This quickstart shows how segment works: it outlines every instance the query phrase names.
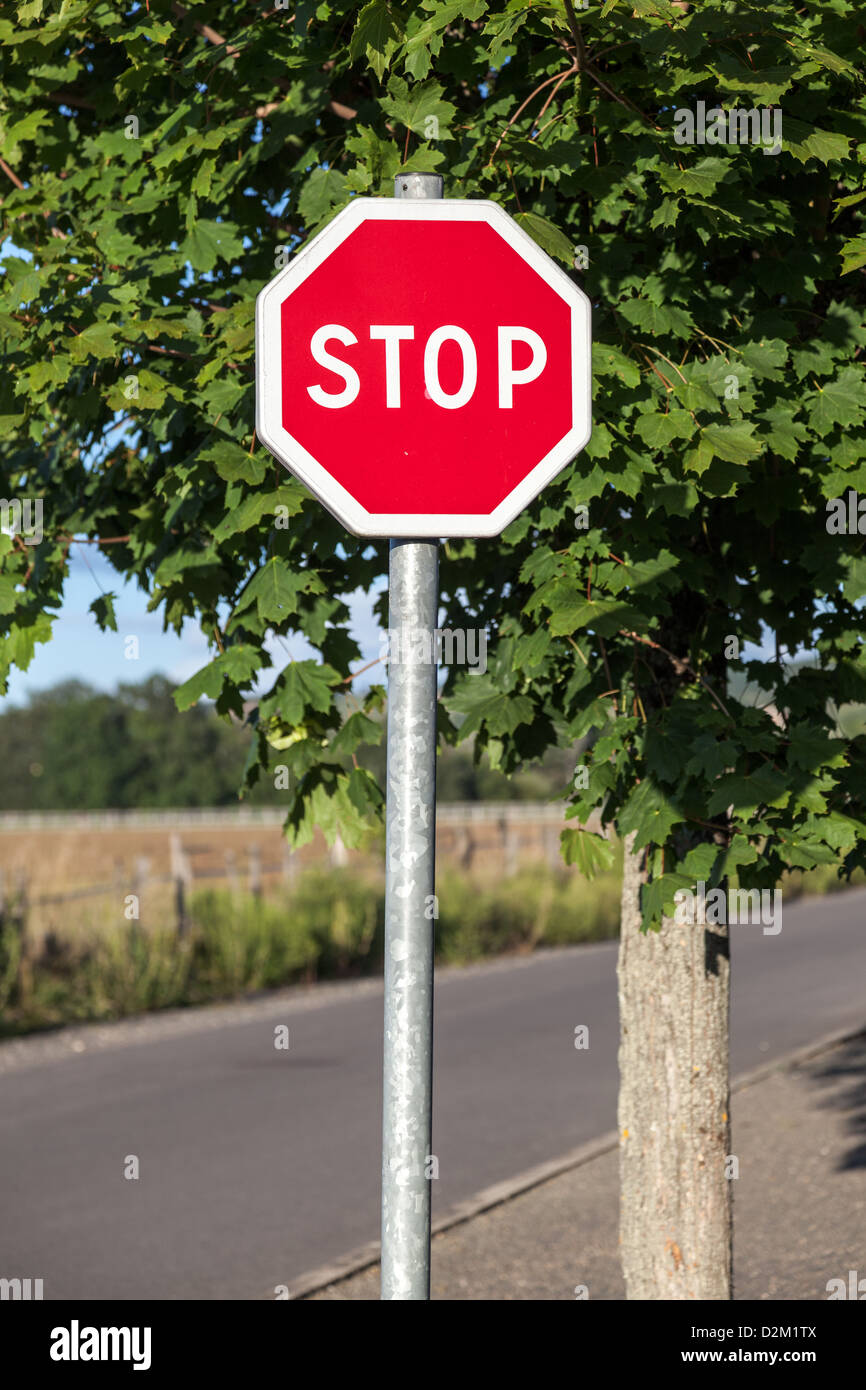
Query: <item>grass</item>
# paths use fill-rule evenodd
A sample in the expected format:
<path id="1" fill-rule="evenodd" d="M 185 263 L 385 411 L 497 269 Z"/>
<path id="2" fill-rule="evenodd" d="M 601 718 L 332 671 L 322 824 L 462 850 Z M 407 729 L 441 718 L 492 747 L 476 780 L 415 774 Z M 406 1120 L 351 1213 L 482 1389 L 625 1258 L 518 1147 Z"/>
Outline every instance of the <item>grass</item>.
<path id="1" fill-rule="evenodd" d="M 802 896 L 820 896 L 846 890 L 850 887 L 863 886 L 866 881 L 866 873 L 858 869 L 852 873 L 850 883 L 839 878 L 834 865 L 820 865 L 808 872 L 800 870 L 792 871 L 784 876 L 781 883 L 785 902 L 790 903 Z"/>
<path id="2" fill-rule="evenodd" d="M 11 916 L 0 927 L 0 1035 L 13 1035 L 79 1021 L 109 1020 L 149 1011 L 237 997 L 283 985 L 372 975 L 382 968 L 385 893 L 380 880 L 351 870 L 310 869 L 300 876 L 293 889 L 260 899 L 217 889 L 192 895 L 187 930 L 179 936 L 175 928 L 132 921 L 63 934 L 52 932 L 37 942 L 26 937 Z M 433 922 L 436 957 L 443 963 L 461 964 L 500 954 L 529 952 L 540 947 L 612 939 L 618 934 L 620 865 L 590 882 L 571 871 L 538 864 L 491 884 L 445 868 L 440 875 L 437 919 Z M 804 893 L 822 893 L 843 887 L 831 866 L 810 873 L 789 875 L 782 884 L 787 903 Z"/>
<path id="3" fill-rule="evenodd" d="M 215 889 L 192 895 L 186 932 L 132 921 L 66 935 L 51 932 L 37 944 L 28 942 L 11 918 L 0 928 L 0 1034 L 10 1035 L 77 1021 L 114 1019 L 151 1010 L 236 997 L 282 985 L 373 974 L 382 968 L 385 897 L 380 879 L 360 877 L 356 870 L 309 870 L 299 877 L 293 890 L 260 899 Z M 439 886 L 439 917 L 433 921 L 437 959 L 458 964 L 505 952 L 530 951 L 543 944 L 564 944 L 614 937 L 618 929 L 619 877 L 615 872 L 588 883 L 569 870 L 554 871 L 538 865 L 490 886 L 445 870 Z"/>

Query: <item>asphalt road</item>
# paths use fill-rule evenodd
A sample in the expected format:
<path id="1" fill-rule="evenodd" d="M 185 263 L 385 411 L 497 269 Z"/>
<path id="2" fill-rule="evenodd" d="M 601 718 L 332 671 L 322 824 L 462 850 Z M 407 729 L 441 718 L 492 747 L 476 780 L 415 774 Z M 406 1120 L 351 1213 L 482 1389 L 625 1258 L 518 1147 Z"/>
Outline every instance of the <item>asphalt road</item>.
<path id="1" fill-rule="evenodd" d="M 138 1041 L 3 1070 L 0 1047 L 0 1277 L 43 1278 L 45 1298 L 230 1299 L 273 1297 L 275 1288 L 377 1236 L 382 989 L 369 983 L 327 990 L 319 1003 L 306 997 L 271 999 L 218 1026 L 192 1020 L 193 1031 L 166 1034 L 157 1018 Z M 434 1214 L 486 1187 L 594 1138 L 615 1126 L 617 1020 L 614 944 L 603 944 L 442 973 L 437 986 L 434 1142 L 440 1175 L 434 1189 Z M 739 1072 L 838 1029 L 862 1027 L 866 1013 L 866 891 L 787 906 L 781 934 L 765 937 L 757 927 L 733 927 L 733 1070 Z M 290 1026 L 290 1050 L 274 1048 L 274 1026 Z M 574 1029 L 588 1024 L 590 1049 L 575 1050 Z M 139 1160 L 139 1180 L 123 1177 L 130 1155 Z"/>

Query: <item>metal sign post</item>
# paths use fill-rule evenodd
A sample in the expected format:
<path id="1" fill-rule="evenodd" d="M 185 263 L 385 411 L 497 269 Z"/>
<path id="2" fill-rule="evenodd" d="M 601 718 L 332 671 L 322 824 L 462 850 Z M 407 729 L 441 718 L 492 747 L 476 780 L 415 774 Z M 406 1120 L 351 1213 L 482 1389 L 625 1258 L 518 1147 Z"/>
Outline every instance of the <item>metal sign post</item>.
<path id="1" fill-rule="evenodd" d="M 428 1174 L 432 1128 L 433 942 L 435 875 L 437 670 L 435 634 L 438 615 L 438 540 L 391 540 L 389 562 L 389 659 L 387 725 L 386 895 L 384 991 L 383 1155 L 382 1160 L 381 1293 L 382 1300 L 425 1300 L 429 1298 L 430 1266 L 431 1183 Z M 442 198 L 443 178 L 423 173 L 395 177 L 396 198 Z"/>
<path id="2" fill-rule="evenodd" d="M 395 198 L 354 197 L 259 293 L 256 310 L 256 427 L 258 439 L 357 537 L 390 538 L 390 652 L 388 705 L 383 1166 L 382 1173 L 382 1299 L 429 1299 L 432 1049 L 437 643 L 439 537 L 496 537 L 586 445 L 591 433 L 591 306 L 585 295 L 501 206 L 488 200 L 445 199 L 440 176 L 413 172 L 395 177 Z"/>

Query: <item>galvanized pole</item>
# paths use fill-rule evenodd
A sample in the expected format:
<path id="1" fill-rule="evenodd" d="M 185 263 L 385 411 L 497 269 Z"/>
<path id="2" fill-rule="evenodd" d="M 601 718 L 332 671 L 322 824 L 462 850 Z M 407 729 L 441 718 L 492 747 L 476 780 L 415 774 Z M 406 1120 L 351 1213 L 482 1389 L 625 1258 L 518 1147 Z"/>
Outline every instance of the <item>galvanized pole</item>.
<path id="1" fill-rule="evenodd" d="M 388 677 L 386 891 L 384 990 L 384 1056 L 381 1296 L 382 1300 L 425 1300 L 429 1298 L 431 1182 L 427 1167 L 431 1154 L 434 897 L 437 667 L 435 634 L 438 614 L 438 540 L 392 540 L 389 561 L 389 609 L 390 656 Z M 443 197 L 443 179 L 435 174 L 415 173 L 395 177 L 395 197 L 421 199 Z"/>

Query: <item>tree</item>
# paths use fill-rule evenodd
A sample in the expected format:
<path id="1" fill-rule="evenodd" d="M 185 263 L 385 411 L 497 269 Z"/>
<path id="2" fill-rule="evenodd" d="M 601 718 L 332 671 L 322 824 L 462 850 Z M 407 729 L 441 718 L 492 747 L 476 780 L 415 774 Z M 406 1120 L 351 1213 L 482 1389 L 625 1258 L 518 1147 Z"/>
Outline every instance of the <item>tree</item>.
<path id="1" fill-rule="evenodd" d="M 153 676 L 137 685 L 121 685 L 114 695 L 96 691 L 78 681 L 67 681 L 32 696 L 26 707 L 5 709 L 0 718 L 0 760 L 8 784 L 3 803 L 6 810 L 37 810 L 213 806 L 235 802 L 249 738 L 218 720 L 209 707 L 200 704 L 181 717 L 172 699 L 172 683 L 162 676 Z M 276 801 L 272 782 L 263 779 L 260 790 Z"/>
<path id="2" fill-rule="evenodd" d="M 828 531 L 827 503 L 866 486 L 862 207 L 865 118 L 854 64 L 864 33 L 849 0 L 818 0 L 812 5 L 609 0 L 600 8 L 464 0 L 265 9 L 226 3 L 118 7 L 75 0 L 56 11 L 32 0 L 3 22 L 3 233 L 18 249 L 6 258 L 0 324 L 7 361 L 0 415 L 4 485 L 13 497 L 46 496 L 44 541 L 3 540 L 4 662 L 23 666 L 49 631 L 72 543 L 96 541 L 174 627 L 193 615 L 213 642 L 213 661 L 176 694 L 182 707 L 206 694 L 239 716 L 253 680 L 270 662 L 265 635 L 303 631 L 322 659 L 290 662 L 251 716 L 251 782 L 271 740 L 298 776 L 288 830 L 302 841 L 317 823 L 352 843 L 382 804 L 374 777 L 340 759 L 379 734 L 375 685 L 344 723 L 336 694 L 353 686 L 345 593 L 371 586 L 387 567 L 384 546 L 351 539 L 255 443 L 252 400 L 253 296 L 281 262 L 354 194 L 388 194 L 398 168 L 441 170 L 450 196 L 495 198 L 579 278 L 594 301 L 595 433 L 584 455 L 496 542 L 446 542 L 440 571 L 448 625 L 490 628 L 489 669 L 481 678 L 449 673 L 443 738 L 468 738 L 505 772 L 597 729 L 563 849 L 586 873 L 611 861 L 611 839 L 579 829 L 593 809 L 627 841 L 621 962 L 623 1254 L 630 1297 L 729 1297 L 728 928 L 711 920 L 686 929 L 673 921 L 674 893 L 688 886 L 773 886 L 785 869 L 838 861 L 843 875 L 864 862 L 863 738 L 836 738 L 827 703 L 863 699 L 862 599 L 866 578 L 861 536 Z M 733 669 L 773 694 L 777 718 L 731 699 L 725 677 Z M 113 624 L 109 597 L 93 604 L 98 622 Z M 790 664 L 801 647 L 817 654 L 814 665 Z M 764 110 L 769 149 L 755 142 Z M 770 144 L 781 109 L 782 149 Z M 741 113 L 723 124 L 706 110 Z"/>
<path id="3" fill-rule="evenodd" d="M 24 707 L 9 706 L 0 711 L 0 765 L 4 770 L 3 810 L 28 811 L 166 808 L 227 806 L 237 802 L 250 735 L 239 721 L 222 722 L 205 701 L 179 714 L 173 698 L 173 682 L 155 674 L 137 684 L 121 684 L 113 694 L 97 691 L 75 679 L 32 694 Z M 558 795 L 569 770 L 569 753 L 551 747 L 542 763 L 508 777 L 473 759 L 469 740 L 460 747 L 442 746 L 437 777 L 438 801 L 547 800 Z M 286 805 L 284 766 L 281 750 L 271 749 L 269 766 L 246 796 L 252 804 Z M 381 745 L 358 749 L 357 760 L 382 783 L 385 775 L 385 748 Z M 343 756 L 342 767 L 351 770 L 351 757 Z"/>

